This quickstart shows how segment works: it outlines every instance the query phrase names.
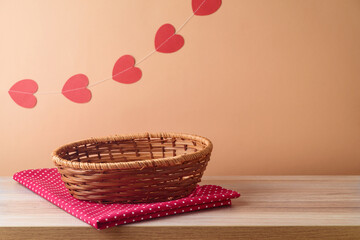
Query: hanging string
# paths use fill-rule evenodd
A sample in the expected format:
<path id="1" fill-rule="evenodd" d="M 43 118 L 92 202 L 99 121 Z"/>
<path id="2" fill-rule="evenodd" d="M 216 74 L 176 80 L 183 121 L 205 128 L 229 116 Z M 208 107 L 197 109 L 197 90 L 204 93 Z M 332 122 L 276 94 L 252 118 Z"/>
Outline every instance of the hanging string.
<path id="1" fill-rule="evenodd" d="M 115 77 L 129 70 L 134 67 L 139 65 L 153 55 L 160 48 L 166 43 L 175 35 L 181 31 L 190 20 L 194 17 L 197 12 L 203 5 L 207 0 L 203 0 L 196 10 L 184 21 L 184 23 L 179 26 L 175 32 L 156 48 L 150 52 L 138 61 L 132 66 L 125 69 L 120 72 L 117 73 L 112 76 L 102 80 L 89 84 L 88 86 L 77 88 L 66 90 L 62 92 L 57 91 L 53 91 L 37 92 L 36 95 L 47 95 L 62 94 L 62 93 L 75 91 L 87 88 L 91 88 L 95 86 L 105 82 L 111 80 Z M 32 94 L 34 93 L 24 92 L 20 91 L 10 90 L 11 92 L 27 94 Z"/>

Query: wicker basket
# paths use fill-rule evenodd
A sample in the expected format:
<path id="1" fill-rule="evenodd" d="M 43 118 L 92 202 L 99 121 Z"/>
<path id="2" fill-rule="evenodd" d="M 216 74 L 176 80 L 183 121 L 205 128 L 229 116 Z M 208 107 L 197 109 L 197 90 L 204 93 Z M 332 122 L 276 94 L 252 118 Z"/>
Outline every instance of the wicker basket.
<path id="1" fill-rule="evenodd" d="M 200 181 L 209 160 L 212 149 L 212 144 L 208 139 L 198 136 L 185 134 L 163 133 L 152 134 L 146 133 L 145 134 L 125 135 L 103 138 L 94 138 L 76 142 L 62 146 L 53 152 L 52 158 L 60 173 L 62 179 L 72 196 L 78 199 L 107 203 L 115 202 L 134 203 L 168 201 L 188 196 Z"/>

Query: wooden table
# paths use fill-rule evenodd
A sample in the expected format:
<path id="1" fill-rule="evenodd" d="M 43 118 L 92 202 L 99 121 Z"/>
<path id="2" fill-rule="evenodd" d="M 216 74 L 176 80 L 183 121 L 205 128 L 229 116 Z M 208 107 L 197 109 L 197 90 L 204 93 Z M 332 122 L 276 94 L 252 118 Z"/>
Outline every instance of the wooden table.
<path id="1" fill-rule="evenodd" d="M 98 231 L 33 193 L 8 177 L 0 177 L 0 239 L 75 239 L 79 240 L 94 239 L 212 239 L 360 239 L 360 176 L 238 176 L 232 177 L 206 177 L 201 184 L 216 184 L 239 192 L 243 195 L 239 199 L 233 200 L 233 206 L 190 213 L 121 226 L 104 230 Z"/>

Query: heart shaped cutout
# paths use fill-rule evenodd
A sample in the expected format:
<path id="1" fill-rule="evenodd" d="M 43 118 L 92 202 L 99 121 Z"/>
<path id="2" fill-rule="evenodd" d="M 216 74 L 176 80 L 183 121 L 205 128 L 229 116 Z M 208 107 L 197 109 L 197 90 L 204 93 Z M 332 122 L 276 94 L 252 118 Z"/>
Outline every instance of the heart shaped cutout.
<path id="1" fill-rule="evenodd" d="M 164 53 L 172 53 L 178 51 L 184 44 L 184 39 L 181 35 L 175 34 L 175 29 L 173 25 L 169 24 L 163 24 L 158 30 L 155 37 L 155 47 L 156 51 Z"/>
<path id="2" fill-rule="evenodd" d="M 192 7 L 194 14 L 200 16 L 204 16 L 209 15 L 217 11 L 220 7 L 222 3 L 222 1 L 220 0 L 192 0 Z"/>
<path id="3" fill-rule="evenodd" d="M 67 98 L 72 101 L 76 103 L 86 103 L 90 101 L 92 96 L 91 92 L 87 87 L 89 83 L 88 77 L 86 75 L 82 74 L 77 74 L 68 79 L 66 83 L 64 85 L 62 90 L 62 94 Z"/>
<path id="4" fill-rule="evenodd" d="M 142 76 L 142 72 L 139 68 L 134 66 L 135 64 L 135 60 L 133 56 L 129 55 L 124 55 L 118 59 L 114 66 L 112 76 L 113 74 L 113 79 L 118 82 L 126 84 L 131 84 L 136 82 L 140 80 Z"/>
<path id="5" fill-rule="evenodd" d="M 8 92 L 10 96 L 14 101 L 16 103 L 20 106 L 26 108 L 34 108 L 37 103 L 37 99 L 33 94 L 37 92 L 38 88 L 38 87 L 37 83 L 33 80 L 29 79 L 24 79 L 26 80 L 21 80 L 17 82 L 12 86 Z"/>

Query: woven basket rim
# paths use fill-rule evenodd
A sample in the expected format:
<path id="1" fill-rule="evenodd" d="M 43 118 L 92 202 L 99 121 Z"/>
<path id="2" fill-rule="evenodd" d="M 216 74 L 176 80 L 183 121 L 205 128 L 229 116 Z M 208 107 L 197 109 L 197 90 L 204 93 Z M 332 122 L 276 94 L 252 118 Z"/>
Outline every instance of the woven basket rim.
<path id="1" fill-rule="evenodd" d="M 64 166 L 76 169 L 91 170 L 89 169 L 96 170 L 133 169 L 141 169 L 149 167 L 178 165 L 188 161 L 195 160 L 206 156 L 211 153 L 213 146 L 212 142 L 208 139 L 204 137 L 192 134 L 180 133 L 170 133 L 160 132 L 158 133 L 143 133 L 135 134 L 117 135 L 105 137 L 91 138 L 66 144 L 56 149 L 52 152 L 52 160 L 57 165 Z M 177 156 L 162 158 L 132 161 L 128 162 L 98 163 L 78 162 L 68 160 L 60 157 L 59 154 L 63 149 L 85 144 L 94 143 L 124 140 L 130 140 L 136 138 L 148 138 L 148 137 L 152 138 L 163 137 L 168 137 L 181 138 L 199 141 L 207 146 L 203 149 L 189 154 L 182 154 Z"/>

